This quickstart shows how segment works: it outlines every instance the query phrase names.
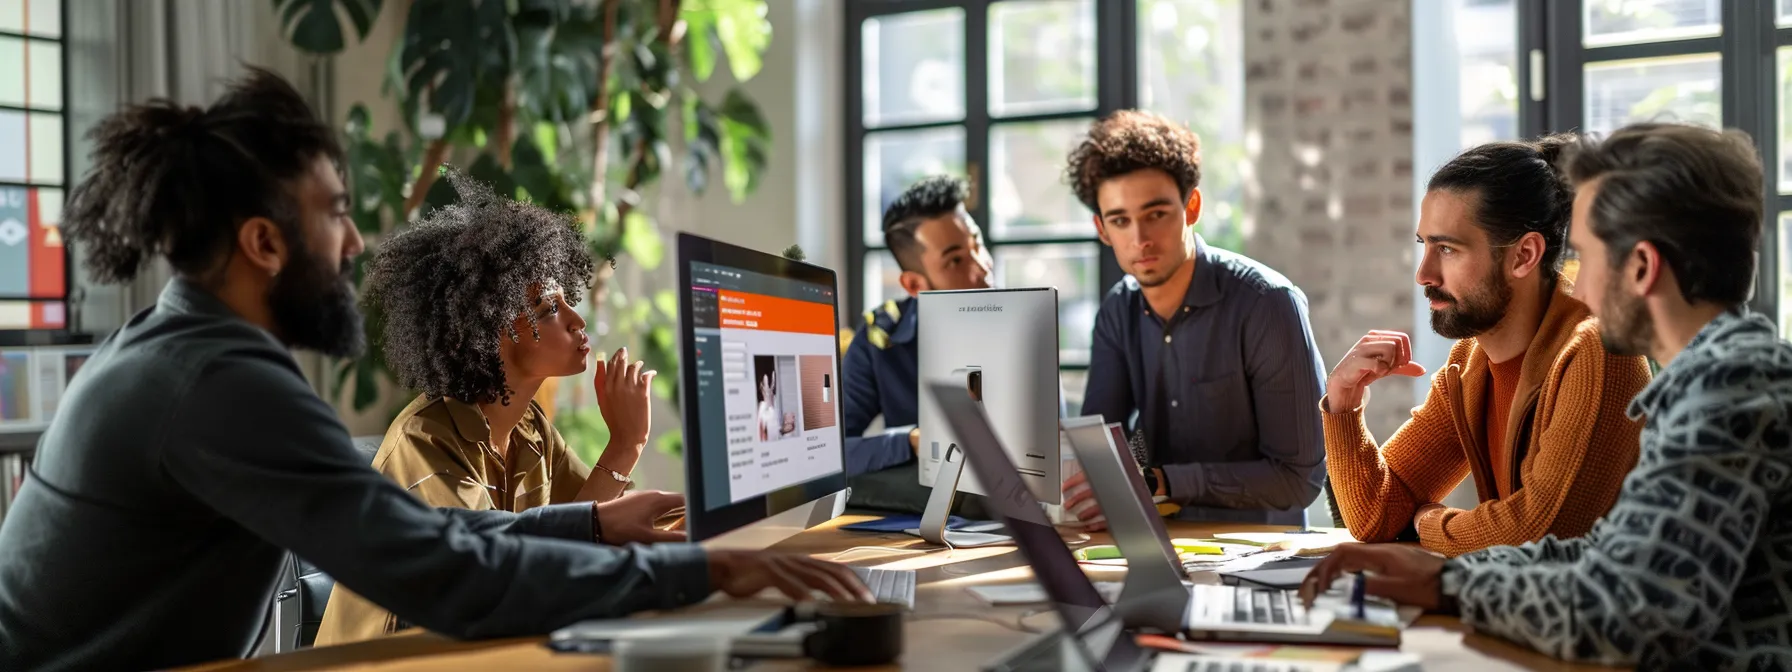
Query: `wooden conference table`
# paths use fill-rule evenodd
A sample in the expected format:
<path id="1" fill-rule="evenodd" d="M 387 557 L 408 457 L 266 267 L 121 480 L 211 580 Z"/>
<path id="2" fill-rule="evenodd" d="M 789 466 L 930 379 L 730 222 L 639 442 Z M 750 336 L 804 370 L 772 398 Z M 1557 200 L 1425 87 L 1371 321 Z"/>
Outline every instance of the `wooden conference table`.
<path id="1" fill-rule="evenodd" d="M 778 550 L 808 553 L 852 565 L 915 569 L 919 573 L 916 606 L 905 626 L 905 651 L 896 665 L 881 669 L 934 670 L 973 670 L 1033 636 L 1017 627 L 1046 630 L 1057 627 L 1056 618 L 1041 605 L 1025 607 L 988 607 L 965 589 L 969 586 L 1030 581 L 1030 573 L 1014 546 L 901 554 L 878 550 L 927 545 L 909 535 L 853 533 L 839 530 L 839 526 L 868 519 L 863 516 L 846 516 L 778 544 Z M 542 645 L 543 637 L 461 642 L 417 630 L 345 646 L 317 648 L 250 660 L 215 663 L 190 669 L 216 672 L 336 669 L 398 671 L 457 669 L 546 670 L 604 670 L 610 667 L 605 657 L 554 653 Z M 1475 634 L 1454 618 L 1427 615 L 1404 633 L 1402 650 L 1420 655 L 1427 670 L 1606 670 L 1610 668 L 1569 665 L 1496 638 Z M 1284 527 L 1221 523 L 1209 524 L 1168 521 L 1172 537 L 1205 538 L 1217 533 L 1285 531 Z M 760 663 L 755 670 L 822 669 L 801 660 Z M 1089 568 L 1094 580 L 1120 580 L 1123 569 Z M 1218 582 L 1217 575 L 1204 571 L 1194 580 Z M 1104 533 L 1086 543 L 1109 543 Z"/>

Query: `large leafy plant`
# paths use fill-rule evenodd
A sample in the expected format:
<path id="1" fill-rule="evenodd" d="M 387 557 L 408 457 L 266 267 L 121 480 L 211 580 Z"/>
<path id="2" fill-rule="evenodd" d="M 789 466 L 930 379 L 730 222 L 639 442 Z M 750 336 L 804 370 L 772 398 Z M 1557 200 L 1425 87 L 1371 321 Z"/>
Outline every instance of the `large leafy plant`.
<path id="1" fill-rule="evenodd" d="M 506 193 L 547 207 L 579 213 L 592 253 L 602 260 L 585 309 L 595 325 L 601 313 L 616 334 L 639 342 L 641 357 L 660 371 L 655 391 L 667 399 L 676 394 L 675 299 L 667 292 L 631 301 L 612 290 L 611 273 L 622 260 L 652 270 L 664 260 L 663 239 L 641 195 L 669 172 L 700 195 L 717 174 L 736 202 L 753 192 L 769 158 L 769 129 L 755 102 L 736 88 L 710 100 L 695 90 L 725 62 L 738 82 L 755 76 L 772 35 L 764 0 L 412 0 L 400 39 L 385 60 L 384 97 L 401 111 L 402 127 L 376 137 L 367 102 L 356 103 L 345 123 L 346 172 L 354 195 L 353 218 L 372 246 L 423 211 L 451 202 L 455 193 L 437 176 L 450 163 Z M 382 0 L 272 0 L 286 37 L 302 51 L 326 57 L 365 37 L 387 4 Z M 335 390 L 359 412 L 380 403 L 379 382 L 389 376 L 377 347 L 358 360 L 338 363 Z M 561 428 L 581 433 L 593 423 L 581 380 Z M 368 315 L 369 338 L 378 343 L 379 315 Z M 680 439 L 674 432 L 660 444 L 675 451 Z"/>

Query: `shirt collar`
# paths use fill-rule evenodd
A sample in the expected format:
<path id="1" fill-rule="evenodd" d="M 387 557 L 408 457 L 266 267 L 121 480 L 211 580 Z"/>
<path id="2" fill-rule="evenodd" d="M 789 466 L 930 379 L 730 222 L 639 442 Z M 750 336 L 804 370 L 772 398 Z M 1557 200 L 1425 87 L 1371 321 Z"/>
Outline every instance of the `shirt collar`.
<path id="1" fill-rule="evenodd" d="M 167 283 L 158 298 L 157 304 L 159 309 L 177 313 L 208 315 L 241 319 L 236 313 L 214 294 L 185 279 L 174 278 Z"/>
<path id="2" fill-rule="evenodd" d="M 1216 258 L 1210 253 L 1210 249 L 1199 234 L 1195 234 L 1195 250 L 1191 260 L 1195 265 L 1188 290 L 1185 294 L 1183 306 L 1198 308 L 1218 303 L 1222 299 L 1221 277 Z"/>
<path id="3" fill-rule="evenodd" d="M 1743 307 L 1721 313 L 1704 326 L 1668 366 L 1662 368 L 1644 388 L 1632 400 L 1626 413 L 1633 421 L 1660 411 L 1667 401 L 1677 397 L 1669 393 L 1685 384 L 1684 378 L 1695 375 L 1705 362 L 1704 351 L 1713 347 L 1730 338 L 1753 331 L 1761 331 L 1771 335 L 1775 332 L 1772 323 L 1762 316 L 1752 313 Z"/>
<path id="4" fill-rule="evenodd" d="M 490 440 L 490 426 L 481 409 L 476 405 L 443 396 L 442 401 L 447 409 L 459 434 L 463 439 L 474 442 L 486 442 Z M 530 407 L 521 418 L 514 430 L 521 438 L 533 444 L 539 444 L 542 439 L 537 427 L 536 410 L 531 399 L 520 399 L 513 396 L 510 403 L 528 403 Z"/>

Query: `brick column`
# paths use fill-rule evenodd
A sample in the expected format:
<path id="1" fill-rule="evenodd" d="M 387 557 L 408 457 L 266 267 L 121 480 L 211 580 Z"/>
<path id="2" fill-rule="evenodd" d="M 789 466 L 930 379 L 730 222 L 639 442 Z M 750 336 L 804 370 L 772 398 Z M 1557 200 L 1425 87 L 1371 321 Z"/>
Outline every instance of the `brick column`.
<path id="1" fill-rule="evenodd" d="M 1245 253 L 1281 272 L 1302 288 L 1310 301 L 1312 325 L 1327 372 L 1368 329 L 1425 330 L 1430 326 L 1413 322 L 1414 249 L 1413 138 L 1410 5 L 1408 0 L 1244 0 L 1243 20 L 1246 67 L 1246 146 L 1250 163 L 1245 184 Z M 1376 384 L 1367 417 L 1370 428 L 1384 441 L 1407 416 L 1414 402 L 1413 388 L 1402 380 Z"/>

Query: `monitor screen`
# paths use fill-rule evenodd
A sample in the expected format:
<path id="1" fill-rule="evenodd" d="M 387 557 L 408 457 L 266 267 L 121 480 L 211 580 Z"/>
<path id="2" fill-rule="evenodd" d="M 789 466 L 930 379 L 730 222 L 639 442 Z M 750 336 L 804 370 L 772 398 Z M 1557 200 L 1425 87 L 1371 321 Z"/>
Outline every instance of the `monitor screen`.
<path id="1" fill-rule="evenodd" d="M 688 260 L 691 315 L 689 337 L 695 350 L 696 412 L 700 434 L 694 444 L 702 452 L 703 508 L 714 510 L 828 476 L 843 473 L 843 440 L 833 382 L 839 359 L 833 286 L 712 262 Z"/>

